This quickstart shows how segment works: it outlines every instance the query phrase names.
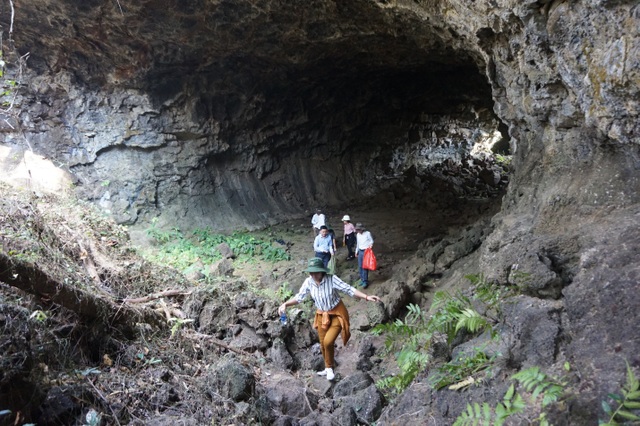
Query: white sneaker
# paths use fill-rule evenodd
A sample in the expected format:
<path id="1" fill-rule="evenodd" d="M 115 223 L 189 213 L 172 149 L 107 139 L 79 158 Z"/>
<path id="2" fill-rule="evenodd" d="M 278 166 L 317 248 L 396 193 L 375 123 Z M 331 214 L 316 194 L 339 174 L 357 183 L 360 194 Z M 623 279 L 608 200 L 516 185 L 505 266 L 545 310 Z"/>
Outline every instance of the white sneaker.
<path id="1" fill-rule="evenodd" d="M 332 368 L 327 368 L 326 371 L 327 380 L 330 381 L 332 381 L 334 378 L 335 377 L 334 372 Z"/>
<path id="2" fill-rule="evenodd" d="M 317 375 L 320 376 L 326 376 L 329 369 L 327 369 L 317 372 Z"/>

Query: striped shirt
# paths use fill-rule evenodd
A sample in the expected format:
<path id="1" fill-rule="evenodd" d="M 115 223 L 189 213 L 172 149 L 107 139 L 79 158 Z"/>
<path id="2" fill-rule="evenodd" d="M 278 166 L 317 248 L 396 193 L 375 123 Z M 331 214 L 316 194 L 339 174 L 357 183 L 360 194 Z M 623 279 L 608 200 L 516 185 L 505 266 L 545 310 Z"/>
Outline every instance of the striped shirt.
<path id="1" fill-rule="evenodd" d="M 333 309 L 340 301 L 338 294 L 338 290 L 354 298 L 356 289 L 343 281 L 338 277 L 334 275 L 325 275 L 320 284 L 316 284 L 312 277 L 308 277 L 303 283 L 298 293 L 294 298 L 301 304 L 309 294 L 320 311 L 328 311 Z"/>

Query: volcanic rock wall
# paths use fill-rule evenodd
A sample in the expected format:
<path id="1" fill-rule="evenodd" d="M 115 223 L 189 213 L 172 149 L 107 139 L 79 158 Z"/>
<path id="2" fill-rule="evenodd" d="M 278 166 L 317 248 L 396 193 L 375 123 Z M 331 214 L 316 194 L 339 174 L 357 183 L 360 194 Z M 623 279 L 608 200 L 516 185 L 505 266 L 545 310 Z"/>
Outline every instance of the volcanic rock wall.
<path id="1" fill-rule="evenodd" d="M 122 2 L 33 0 L 16 4 L 13 39 L 19 54 L 31 53 L 13 111 L 0 116 L 5 143 L 18 147 L 27 143 L 39 153 L 56 159 L 76 174 L 79 194 L 100 204 L 120 221 L 129 224 L 161 214 L 168 223 L 179 218 L 184 225 L 252 226 L 299 214 L 319 203 L 337 204 L 388 189 L 394 181 L 410 186 L 411 177 L 427 175 L 433 166 L 450 159 L 460 165 L 472 149 L 470 141 L 487 141 L 507 125 L 515 171 L 493 233 L 481 247 L 481 270 L 488 278 L 518 286 L 541 309 L 527 323 L 537 325 L 536 316 L 554 321 L 553 349 L 541 362 L 551 365 L 569 361 L 584 378 L 584 395 L 574 403 L 583 419 L 593 419 L 601 398 L 619 385 L 625 360 L 639 367 L 637 321 L 638 294 L 640 129 L 640 8 L 635 1 L 614 0 L 336 1 L 187 1 L 157 0 Z M 7 0 L 1 18 L 4 29 L 9 26 Z M 8 73 L 19 75 L 16 65 Z M 453 187 L 464 194 L 463 184 Z"/>

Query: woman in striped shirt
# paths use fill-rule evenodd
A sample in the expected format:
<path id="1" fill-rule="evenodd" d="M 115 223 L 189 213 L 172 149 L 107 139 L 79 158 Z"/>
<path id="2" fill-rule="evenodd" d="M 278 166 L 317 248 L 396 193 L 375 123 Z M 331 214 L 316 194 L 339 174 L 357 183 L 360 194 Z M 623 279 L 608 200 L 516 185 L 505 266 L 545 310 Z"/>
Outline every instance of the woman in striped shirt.
<path id="1" fill-rule="evenodd" d="M 310 294 L 317 308 L 313 326 L 318 330 L 320 346 L 325 362 L 325 369 L 317 374 L 325 377 L 329 380 L 333 380 L 335 376 L 333 371 L 334 363 L 334 346 L 336 338 L 341 332 L 344 345 L 346 345 L 350 337 L 349 322 L 349 315 L 344 304 L 338 295 L 338 290 L 352 297 L 360 298 L 369 301 L 380 302 L 380 297 L 373 295 L 367 295 L 344 282 L 338 277 L 334 275 L 328 275 L 321 258 L 313 258 L 308 260 L 308 266 L 306 270 L 310 275 L 303 283 L 297 295 L 280 305 L 278 310 L 281 315 L 285 312 L 287 307 L 301 303 Z"/>

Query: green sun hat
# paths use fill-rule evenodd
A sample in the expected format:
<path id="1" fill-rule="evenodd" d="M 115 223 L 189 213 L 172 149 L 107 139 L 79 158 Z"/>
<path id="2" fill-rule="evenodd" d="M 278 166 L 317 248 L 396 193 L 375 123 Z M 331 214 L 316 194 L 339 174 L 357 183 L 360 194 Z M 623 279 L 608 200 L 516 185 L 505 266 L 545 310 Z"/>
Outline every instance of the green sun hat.
<path id="1" fill-rule="evenodd" d="M 305 272 L 321 272 L 328 273 L 328 271 L 324 266 L 322 259 L 318 258 L 311 258 L 308 262 L 308 266 L 305 270 Z"/>

